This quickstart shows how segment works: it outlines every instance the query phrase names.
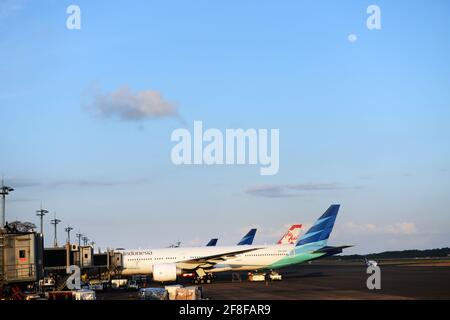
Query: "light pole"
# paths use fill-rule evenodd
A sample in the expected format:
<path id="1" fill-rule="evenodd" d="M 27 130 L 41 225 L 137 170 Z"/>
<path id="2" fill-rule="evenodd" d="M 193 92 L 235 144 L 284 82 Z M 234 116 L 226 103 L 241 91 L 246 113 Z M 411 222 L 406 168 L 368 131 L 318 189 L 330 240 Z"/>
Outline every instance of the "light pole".
<path id="1" fill-rule="evenodd" d="M 87 246 L 89 240 L 88 237 L 84 236 L 82 239 L 85 247 L 86 246 Z"/>
<path id="2" fill-rule="evenodd" d="M 76 236 L 78 239 L 78 264 L 81 268 L 82 264 L 82 260 L 81 243 L 81 238 L 83 237 L 83 233 L 82 235 L 80 229 L 79 231 L 76 235 Z"/>
<path id="3" fill-rule="evenodd" d="M 65 228 L 65 232 L 67 233 L 67 242 L 68 244 L 72 243 L 70 241 L 70 233 L 73 229 L 73 228 L 68 226 L 68 227 Z"/>
<path id="4" fill-rule="evenodd" d="M 78 239 L 78 245 L 80 248 L 81 244 L 81 239 L 83 236 L 83 234 L 81 234 L 80 230 L 79 233 L 76 234 L 76 236 Z"/>
<path id="5" fill-rule="evenodd" d="M 40 216 L 40 232 L 43 236 L 43 217 L 49 212 L 46 210 L 42 209 L 42 207 L 41 205 L 41 209 L 36 211 L 37 212 L 36 214 L 39 218 Z"/>
<path id="6" fill-rule="evenodd" d="M 56 219 L 56 212 L 53 220 L 51 220 L 51 224 L 54 225 L 54 246 L 55 248 L 58 247 L 57 236 L 57 225 L 62 221 L 58 219 Z"/>
<path id="7" fill-rule="evenodd" d="M 5 209 L 6 201 L 5 202 L 6 197 L 10 192 L 14 191 L 14 189 L 8 186 L 5 186 L 3 180 L 2 181 L 0 190 L 0 194 L 2 197 L 2 208 L 0 222 L 0 226 L 2 229 L 5 225 L 6 221 Z"/>

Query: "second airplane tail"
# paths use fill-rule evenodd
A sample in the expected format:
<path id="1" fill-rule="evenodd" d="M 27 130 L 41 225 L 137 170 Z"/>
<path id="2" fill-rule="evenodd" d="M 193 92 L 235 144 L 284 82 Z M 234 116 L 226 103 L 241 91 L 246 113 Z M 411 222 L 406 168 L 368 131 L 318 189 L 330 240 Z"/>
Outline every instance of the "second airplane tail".
<path id="1" fill-rule="evenodd" d="M 298 241 L 300 234 L 302 226 L 301 224 L 296 224 L 298 225 L 292 225 L 288 230 L 284 236 L 276 243 L 280 245 L 294 244 Z"/>
<path id="2" fill-rule="evenodd" d="M 252 245 L 253 243 L 253 241 L 257 231 L 257 229 L 251 229 L 242 239 L 238 244 L 238 246 L 243 245 Z"/>

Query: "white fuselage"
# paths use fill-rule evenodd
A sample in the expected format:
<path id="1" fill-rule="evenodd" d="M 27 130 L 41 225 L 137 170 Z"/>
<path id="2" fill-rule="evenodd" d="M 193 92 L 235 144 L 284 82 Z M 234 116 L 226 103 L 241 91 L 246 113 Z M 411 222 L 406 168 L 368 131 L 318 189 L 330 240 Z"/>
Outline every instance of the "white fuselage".
<path id="1" fill-rule="evenodd" d="M 255 250 L 227 258 L 214 264 L 206 263 L 199 266 L 205 269 L 212 273 L 232 270 L 239 271 L 248 271 L 262 269 L 290 255 L 295 246 L 293 245 L 271 245 L 269 246 L 243 246 L 221 247 L 213 247 L 175 248 L 122 251 L 123 257 L 123 265 L 124 269 L 122 274 L 126 276 L 152 274 L 154 265 L 163 264 L 176 264 L 184 272 L 191 271 L 200 265 L 191 263 L 193 261 L 199 259 L 241 250 L 251 249 Z"/>

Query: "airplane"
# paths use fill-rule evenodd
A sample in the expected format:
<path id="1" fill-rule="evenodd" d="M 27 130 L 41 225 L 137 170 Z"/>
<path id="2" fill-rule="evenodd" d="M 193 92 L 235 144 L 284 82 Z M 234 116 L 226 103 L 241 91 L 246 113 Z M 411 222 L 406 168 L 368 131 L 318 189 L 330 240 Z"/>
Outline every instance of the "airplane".
<path id="1" fill-rule="evenodd" d="M 240 241 L 237 245 L 252 245 L 254 240 L 255 234 L 256 236 L 257 229 L 251 229 Z M 212 239 L 211 239 L 206 246 L 209 247 L 213 247 L 217 245 L 218 239 L 216 238 Z"/>
<path id="2" fill-rule="evenodd" d="M 327 245 L 329 237 L 333 229 L 336 220 L 340 205 L 332 205 L 300 239 L 294 244 L 259 246 L 248 245 L 244 246 L 180 248 L 164 249 L 123 251 L 123 268 L 122 275 L 126 276 L 137 275 L 152 275 L 154 282 L 176 282 L 178 277 L 184 273 L 195 272 L 199 281 L 210 283 L 215 273 L 230 271 L 272 270 L 306 262 L 328 256 L 339 254 L 351 246 L 343 246 L 335 247 Z"/>
<path id="3" fill-rule="evenodd" d="M 286 233 L 277 243 L 277 244 L 281 245 L 290 244 L 294 244 L 298 241 L 300 234 L 302 226 L 301 224 L 297 224 L 291 226 Z"/>

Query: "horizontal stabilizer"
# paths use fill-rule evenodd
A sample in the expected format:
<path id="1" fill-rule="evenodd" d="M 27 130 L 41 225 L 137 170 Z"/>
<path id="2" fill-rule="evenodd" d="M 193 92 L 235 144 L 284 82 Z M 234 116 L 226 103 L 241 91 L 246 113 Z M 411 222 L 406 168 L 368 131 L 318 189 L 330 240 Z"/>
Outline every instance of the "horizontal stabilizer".
<path id="1" fill-rule="evenodd" d="M 335 247 L 327 246 L 320 249 L 314 252 L 315 253 L 324 253 L 328 255 L 336 255 L 342 253 L 344 249 L 349 248 L 354 246 L 347 245 L 349 246 L 341 246 Z"/>

